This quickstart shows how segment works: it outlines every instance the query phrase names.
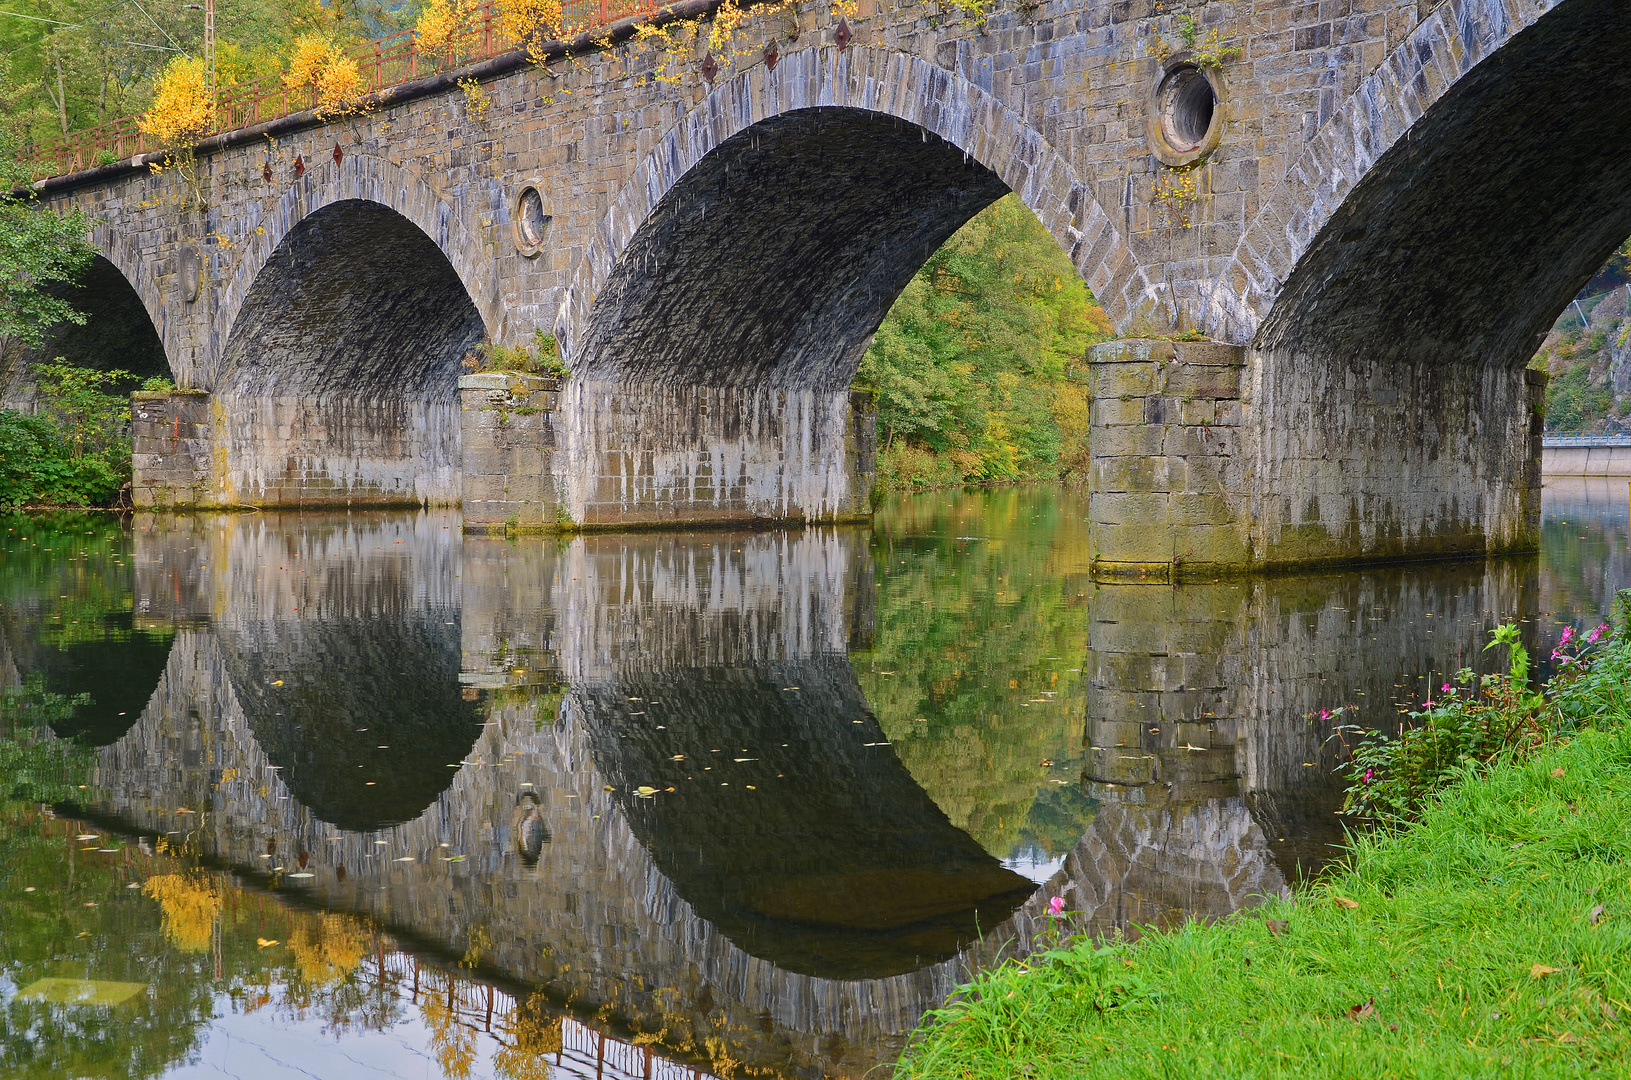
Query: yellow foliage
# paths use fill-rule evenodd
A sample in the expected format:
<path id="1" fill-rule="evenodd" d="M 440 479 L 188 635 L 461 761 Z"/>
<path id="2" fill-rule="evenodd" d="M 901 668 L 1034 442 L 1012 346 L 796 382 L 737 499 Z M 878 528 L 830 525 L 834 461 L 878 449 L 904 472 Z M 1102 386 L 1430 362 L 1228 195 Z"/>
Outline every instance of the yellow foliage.
<path id="1" fill-rule="evenodd" d="M 213 106 L 206 88 L 204 63 L 202 59 L 178 55 L 168 63 L 157 79 L 152 107 L 139 118 L 139 129 L 171 147 L 195 141 L 208 132 L 213 122 Z"/>
<path id="2" fill-rule="evenodd" d="M 501 1046 L 493 1055 L 494 1072 L 508 1080 L 547 1080 L 552 1075 L 546 1055 L 560 1052 L 563 1046 L 562 1017 L 550 1015 L 546 1010 L 545 999 L 541 993 L 536 993 L 525 1003 L 518 1006 L 502 1024 L 501 1030 L 513 1040 Z"/>
<path id="3" fill-rule="evenodd" d="M 340 981 L 357 968 L 368 951 L 368 941 L 365 929 L 353 919 L 337 914 L 322 914 L 298 918 L 291 930 L 288 944 L 294 955 L 297 967 L 306 983 L 312 987 L 324 987 Z"/>
<path id="4" fill-rule="evenodd" d="M 480 9 L 479 0 L 427 0 L 415 25 L 420 51 L 440 60 L 444 66 L 453 66 L 463 57 Z"/>
<path id="5" fill-rule="evenodd" d="M 422 1017 L 430 1032 L 432 1051 L 447 1080 L 467 1080 L 478 1052 L 475 1030 L 460 1023 L 455 1007 L 449 1002 L 449 992 L 433 987 L 423 997 L 420 1008 Z"/>
<path id="6" fill-rule="evenodd" d="M 326 63 L 330 49 L 330 42 L 320 35 L 308 34 L 298 38 L 294 44 L 288 70 L 284 73 L 284 83 L 289 89 L 297 91 L 311 88 L 316 84 Z"/>
<path id="7" fill-rule="evenodd" d="M 519 42 L 532 62 L 541 63 L 544 59 L 544 49 L 547 44 L 564 36 L 564 12 L 560 0 L 505 0 L 499 11 L 500 31 Z"/>
<path id="8" fill-rule="evenodd" d="M 463 93 L 466 101 L 466 116 L 475 123 L 483 123 L 493 98 L 483 90 L 479 81 L 474 78 L 462 78 L 456 83 Z"/>
<path id="9" fill-rule="evenodd" d="M 209 948 L 216 918 L 222 906 L 222 896 L 217 883 L 207 878 L 172 874 L 151 876 L 143 885 L 142 894 L 159 901 L 166 935 L 180 950 L 204 953 Z"/>
<path id="10" fill-rule="evenodd" d="M 292 91 L 308 91 L 313 95 L 315 110 L 320 118 L 349 112 L 351 104 L 367 90 L 360 70 L 339 44 L 314 34 L 302 35 L 296 42 L 288 71 L 284 75 L 284 83 Z"/>

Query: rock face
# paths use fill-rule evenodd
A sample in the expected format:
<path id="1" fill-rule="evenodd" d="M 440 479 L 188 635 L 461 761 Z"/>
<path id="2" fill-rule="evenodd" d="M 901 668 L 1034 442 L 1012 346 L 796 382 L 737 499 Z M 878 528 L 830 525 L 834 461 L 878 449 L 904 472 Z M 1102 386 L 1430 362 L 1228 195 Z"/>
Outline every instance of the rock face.
<path id="1" fill-rule="evenodd" d="M 93 241 L 141 297 L 179 383 L 210 392 L 221 406 L 204 487 L 209 505 L 459 501 L 462 428 L 455 402 L 458 357 L 480 336 L 511 346 L 550 332 L 574 374 L 557 405 L 545 493 L 557 503 L 519 516 L 587 523 L 845 518 L 866 507 L 871 433 L 866 409 L 843 396 L 862 348 L 902 284 L 946 235 L 1006 188 L 1037 213 L 1127 337 L 1198 336 L 1242 349 L 1240 456 L 1250 461 L 1230 512 L 1253 530 L 1227 543 L 1252 566 L 1532 548 L 1534 524 L 1526 471 L 1531 391 L 1521 371 L 1545 328 L 1631 227 L 1623 146 L 1631 28 L 1615 0 L 1354 1 L 1341 11 L 1287 1 L 1207 6 L 1202 30 L 1239 49 L 1216 68 L 1196 68 L 1174 16 L 1148 4 L 1062 2 L 993 13 L 980 27 L 877 6 L 844 26 L 817 3 L 742 30 L 736 60 L 708 76 L 632 43 L 580 57 L 563 73 L 509 61 L 485 70 L 493 106 L 479 117 L 436 81 L 343 123 L 286 123 L 273 144 L 253 131 L 200 158 L 197 199 L 178 176 L 116 166 L 44 184 L 54 206 L 83 205 L 97 223 Z"/>

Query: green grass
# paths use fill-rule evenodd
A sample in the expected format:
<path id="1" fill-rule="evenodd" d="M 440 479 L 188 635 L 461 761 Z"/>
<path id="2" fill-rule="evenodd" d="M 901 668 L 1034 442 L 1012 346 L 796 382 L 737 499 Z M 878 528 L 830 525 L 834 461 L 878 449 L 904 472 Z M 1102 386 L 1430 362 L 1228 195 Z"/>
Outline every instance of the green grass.
<path id="1" fill-rule="evenodd" d="M 897 1069 L 897 1077 L 1549 1077 L 1625 1075 L 1631 1064 L 1631 730 L 1619 727 L 1585 732 L 1522 763 L 1504 762 L 1454 785 L 1407 831 L 1356 835 L 1348 865 L 1295 895 L 1217 923 L 1152 934 L 1094 957 L 1089 945 L 1028 967 L 1014 962 L 978 978 L 953 1004 L 931 1017 Z M 1285 930 L 1274 934 L 1266 920 L 1285 920 Z"/>

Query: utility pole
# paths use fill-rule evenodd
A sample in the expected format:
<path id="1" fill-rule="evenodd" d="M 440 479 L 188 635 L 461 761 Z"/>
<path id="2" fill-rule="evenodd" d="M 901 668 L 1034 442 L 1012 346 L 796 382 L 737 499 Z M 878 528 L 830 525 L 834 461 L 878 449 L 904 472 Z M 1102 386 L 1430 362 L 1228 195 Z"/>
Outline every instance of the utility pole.
<path id="1" fill-rule="evenodd" d="M 204 0 L 203 4 L 186 4 L 186 8 L 192 10 L 202 10 L 204 14 L 204 52 L 206 93 L 210 100 L 212 110 L 215 103 L 215 0 Z"/>
<path id="2" fill-rule="evenodd" d="M 205 73 L 206 92 L 210 100 L 212 111 L 215 103 L 215 0 L 204 0 L 204 31 Z"/>

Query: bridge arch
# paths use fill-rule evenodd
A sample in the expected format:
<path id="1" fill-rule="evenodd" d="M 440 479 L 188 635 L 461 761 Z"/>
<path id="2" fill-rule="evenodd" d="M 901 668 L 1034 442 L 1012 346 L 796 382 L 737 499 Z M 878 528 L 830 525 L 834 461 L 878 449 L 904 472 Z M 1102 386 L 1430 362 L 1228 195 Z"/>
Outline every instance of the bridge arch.
<path id="1" fill-rule="evenodd" d="M 245 301 L 266 265 L 290 234 L 311 216 L 336 203 L 361 201 L 386 207 L 407 220 L 436 245 L 481 316 L 484 329 L 496 334 L 502 321 L 501 293 L 490 261 L 479 257 L 487 248 L 471 233 L 457 206 L 440 196 L 419 174 L 376 155 L 343 152 L 341 160 L 337 165 L 327 159 L 307 163 L 305 174 L 265 212 L 257 201 L 248 203 L 247 240 L 218 295 L 218 317 L 212 321 L 212 355 L 218 358 L 216 376 Z"/>
<path id="2" fill-rule="evenodd" d="M 422 225 L 374 198 L 329 201 L 266 236 L 282 235 L 237 304 L 214 379 L 215 400 L 222 402 L 229 483 L 239 499 L 313 505 L 365 503 L 449 505 L 458 502 L 460 445 L 456 387 L 463 357 L 487 335 L 487 324 L 455 262 L 446 256 L 447 229 L 427 233 Z"/>
<path id="3" fill-rule="evenodd" d="M 1615 61 L 1631 38 L 1621 7 L 1608 0 L 1542 0 L 1521 10 L 1492 0 L 1449 0 L 1438 5 L 1332 115 L 1271 192 L 1236 249 L 1229 272 L 1216 276 L 1202 326 L 1214 339 L 1274 345 L 1318 320 L 1372 342 L 1424 336 L 1433 349 L 1527 358 L 1539 336 L 1631 228 L 1631 205 L 1612 194 L 1624 188 L 1626 170 L 1613 159 L 1631 124 L 1607 103 L 1622 100 L 1628 80 Z M 1578 234 L 1557 227 L 1559 205 L 1597 214 Z M 1472 305 L 1461 311 L 1443 295 L 1457 280 L 1479 283 L 1463 292 Z M 1404 250 L 1427 274 L 1409 273 L 1397 262 Z M 1375 322 L 1363 331 L 1353 324 L 1364 312 Z"/>
<path id="4" fill-rule="evenodd" d="M 759 64 L 721 84 L 666 134 L 625 183 L 596 228 L 562 298 L 555 329 L 564 356 L 578 374 L 597 380 L 693 381 L 708 349 L 773 350 L 754 371 L 709 371 L 703 380 L 715 385 L 757 381 L 779 386 L 813 382 L 828 390 L 847 386 L 871 333 L 908 279 L 945 238 L 979 209 L 1011 189 L 1063 247 L 1117 325 L 1131 324 L 1168 306 L 1164 288 L 1138 265 L 1117 228 L 1067 162 L 1024 118 L 966 79 L 906 53 L 854 45 L 803 50 L 783 57 L 773 71 Z M 858 176 L 871 164 L 882 195 L 911 203 L 886 214 L 870 194 L 846 192 L 805 160 L 782 175 L 793 187 L 778 192 L 762 178 L 779 151 L 763 144 L 776 140 L 797 154 L 814 154 Z M 698 303 L 711 291 L 741 315 L 773 325 L 758 337 L 709 323 Z M 842 356 L 820 361 L 814 379 L 798 371 L 809 359 L 800 338 L 811 334 Z M 765 281 L 770 258 L 753 258 L 753 247 L 780 255 L 796 280 Z M 697 270 L 684 276 L 662 248 L 691 233 L 684 262 Z M 731 189 L 731 157 L 749 157 L 755 179 Z M 709 201 L 725 201 L 731 225 L 705 228 Z M 653 357 L 651 328 L 660 327 L 667 364 Z M 754 188 L 771 197 L 732 208 Z M 928 153 L 906 153 L 906 144 L 922 141 Z M 728 242 L 729 253 L 707 250 Z"/>

